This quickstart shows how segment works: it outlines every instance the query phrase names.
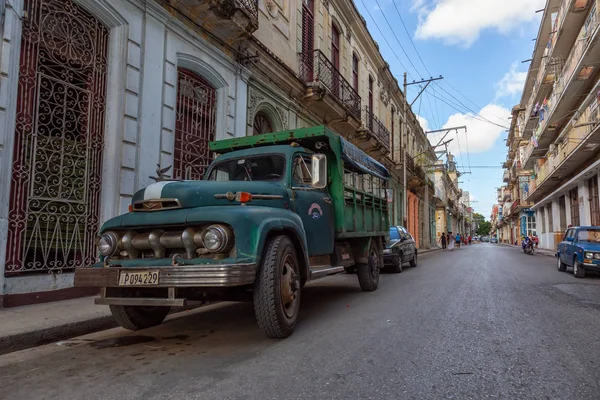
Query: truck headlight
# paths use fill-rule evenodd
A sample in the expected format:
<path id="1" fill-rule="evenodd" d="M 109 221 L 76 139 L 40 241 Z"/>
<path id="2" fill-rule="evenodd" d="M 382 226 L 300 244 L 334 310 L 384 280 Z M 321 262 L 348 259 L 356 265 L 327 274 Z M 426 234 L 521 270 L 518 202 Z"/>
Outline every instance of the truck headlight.
<path id="1" fill-rule="evenodd" d="M 594 253 L 594 258 L 596 259 L 600 259 L 600 253 Z"/>
<path id="2" fill-rule="evenodd" d="M 590 259 L 594 257 L 594 254 L 590 252 L 585 252 L 585 258 Z"/>
<path id="3" fill-rule="evenodd" d="M 213 253 L 218 253 L 226 251 L 229 247 L 231 235 L 231 231 L 228 227 L 221 225 L 211 225 L 204 231 L 203 240 L 204 245 L 206 249 Z"/>
<path id="4" fill-rule="evenodd" d="M 118 239 L 117 235 L 113 232 L 106 232 L 99 238 L 98 243 L 98 249 L 101 254 L 106 257 L 113 256 L 117 252 L 118 248 Z"/>

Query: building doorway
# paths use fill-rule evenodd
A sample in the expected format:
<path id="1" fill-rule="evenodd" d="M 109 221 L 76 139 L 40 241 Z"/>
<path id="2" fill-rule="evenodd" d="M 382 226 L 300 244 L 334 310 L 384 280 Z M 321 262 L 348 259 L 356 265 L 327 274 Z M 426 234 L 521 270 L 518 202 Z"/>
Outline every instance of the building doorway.
<path id="1" fill-rule="evenodd" d="M 25 6 L 22 33 L 13 162 L 11 177 L 10 209 L 5 275 L 36 272 L 60 272 L 91 264 L 96 260 L 95 238 L 98 230 L 105 117 L 106 83 L 109 30 L 97 19 L 70 0 L 27 0 Z"/>

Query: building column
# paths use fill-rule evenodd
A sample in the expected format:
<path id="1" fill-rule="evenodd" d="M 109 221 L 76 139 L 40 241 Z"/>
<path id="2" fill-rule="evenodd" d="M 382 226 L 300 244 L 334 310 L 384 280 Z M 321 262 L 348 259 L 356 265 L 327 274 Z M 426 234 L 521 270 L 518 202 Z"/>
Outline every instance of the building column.
<path id="1" fill-rule="evenodd" d="M 431 214 L 429 202 L 429 191 L 427 186 L 424 191 L 423 209 L 424 219 L 424 226 L 423 237 L 424 241 L 423 246 L 427 248 L 431 247 L 430 228 L 430 214 Z"/>
<path id="2" fill-rule="evenodd" d="M 589 198 L 589 191 L 588 186 L 585 179 L 583 181 L 579 183 L 578 190 L 578 194 L 580 201 L 579 207 L 580 211 L 580 225 L 584 226 L 585 225 L 591 225 L 591 215 L 590 204 L 588 200 Z"/>

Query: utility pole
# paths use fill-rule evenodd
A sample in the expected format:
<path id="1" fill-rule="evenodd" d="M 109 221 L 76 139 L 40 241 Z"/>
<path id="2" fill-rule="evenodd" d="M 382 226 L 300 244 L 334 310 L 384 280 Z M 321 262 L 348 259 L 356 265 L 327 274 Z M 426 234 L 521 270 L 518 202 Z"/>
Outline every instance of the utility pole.
<path id="1" fill-rule="evenodd" d="M 404 71 L 403 78 L 403 88 L 404 102 L 403 107 L 404 119 L 404 123 L 402 127 L 401 141 L 401 145 L 403 157 L 403 204 L 402 206 L 404 222 L 404 226 L 406 227 L 408 222 L 407 209 L 407 186 L 406 175 L 407 153 L 406 149 L 407 135 L 407 122 L 408 124 L 407 111 L 408 100 L 407 97 L 407 86 L 422 83 L 427 83 L 417 95 L 411 104 L 412 105 L 420 96 L 430 82 L 443 79 L 441 75 L 436 78 L 425 79 L 420 81 L 414 81 L 410 83 L 407 82 L 407 73 Z"/>

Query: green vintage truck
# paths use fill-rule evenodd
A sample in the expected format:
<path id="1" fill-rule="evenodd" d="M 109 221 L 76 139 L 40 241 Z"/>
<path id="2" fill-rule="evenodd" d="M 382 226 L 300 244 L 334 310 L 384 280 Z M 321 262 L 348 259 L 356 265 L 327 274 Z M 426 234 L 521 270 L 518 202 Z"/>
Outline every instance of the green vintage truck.
<path id="1" fill-rule="evenodd" d="M 122 327 L 135 330 L 161 324 L 171 307 L 184 306 L 193 301 L 252 300 L 258 325 L 271 338 L 289 337 L 295 327 L 299 310 L 302 287 L 311 280 L 354 268 L 361 288 L 366 291 L 376 291 L 379 281 L 383 244 L 388 231 L 388 202 L 386 196 L 386 183 L 390 176 L 385 167 L 326 127 L 312 127 L 210 143 L 210 150 L 220 155 L 210 164 L 202 181 L 159 181 L 134 194 L 129 212 L 109 220 L 102 226 L 98 239 L 100 262 L 75 271 L 75 287 L 100 287 L 100 297 L 95 300 L 96 304 L 109 305 L 113 316 Z"/>

